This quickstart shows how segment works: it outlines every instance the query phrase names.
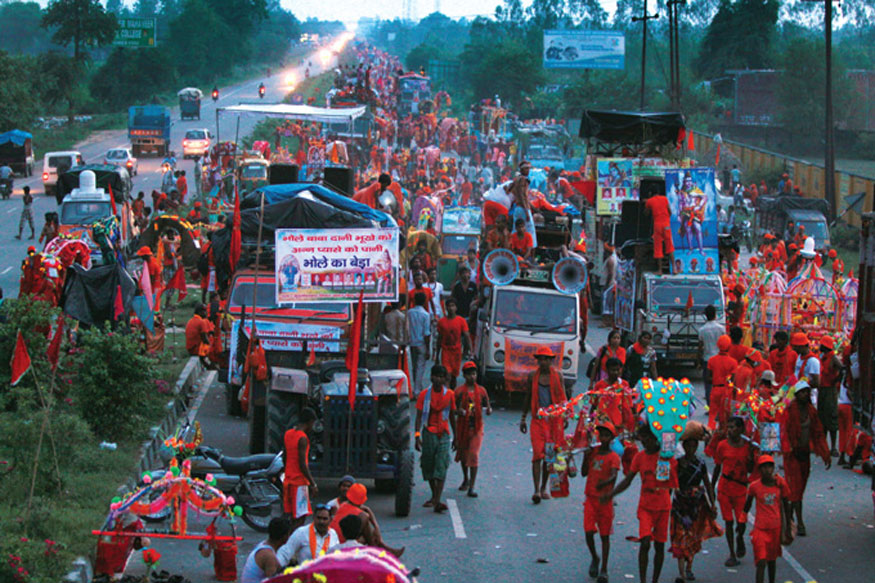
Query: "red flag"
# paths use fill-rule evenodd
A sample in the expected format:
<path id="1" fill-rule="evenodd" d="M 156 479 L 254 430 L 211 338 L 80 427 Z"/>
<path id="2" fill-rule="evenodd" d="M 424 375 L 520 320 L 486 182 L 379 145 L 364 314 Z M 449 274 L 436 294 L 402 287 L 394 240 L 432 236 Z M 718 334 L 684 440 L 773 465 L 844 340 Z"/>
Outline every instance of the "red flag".
<path id="1" fill-rule="evenodd" d="M 170 281 L 165 289 L 166 290 L 176 289 L 178 292 L 178 301 L 180 301 L 186 297 L 187 291 L 184 270 L 183 266 L 180 264 Z"/>
<path id="2" fill-rule="evenodd" d="M 719 166 L 721 150 L 721 144 L 718 143 L 717 148 L 715 159 L 715 167 Z"/>
<path id="3" fill-rule="evenodd" d="M 305 366 L 314 366 L 316 362 L 315 344 L 311 342 L 310 345 L 310 349 L 308 359 Z"/>
<path id="4" fill-rule="evenodd" d="M 31 360 L 24 340 L 20 330 L 18 330 L 16 344 L 11 363 L 11 385 L 15 386 L 27 372 L 30 368 L 31 364 Z"/>
<path id="5" fill-rule="evenodd" d="M 235 186 L 235 199 L 233 221 L 232 226 L 231 243 L 229 257 L 230 268 L 233 273 L 241 255 L 242 240 L 241 229 L 241 222 L 239 192 Z"/>
<path id="6" fill-rule="evenodd" d="M 113 215 L 116 216 L 118 215 L 116 204 L 113 193 L 111 185 L 107 182 L 107 187 L 109 192 L 111 204 L 112 212 Z"/>
<path id="7" fill-rule="evenodd" d="M 363 290 L 361 290 L 356 309 L 351 336 L 347 349 L 345 364 L 350 373 L 349 396 L 350 409 L 354 410 L 357 387 L 357 377 L 361 336 L 363 304 Z"/>
<path id="8" fill-rule="evenodd" d="M 694 306 L 694 300 L 692 294 L 692 292 L 690 291 L 687 298 L 686 305 L 685 307 L 687 311 L 691 310 Z"/>
<path id="9" fill-rule="evenodd" d="M 691 151 L 695 150 L 694 136 L 694 132 L 690 129 L 687 134 L 687 149 Z"/>
<path id="10" fill-rule="evenodd" d="M 64 320 L 63 316 L 59 316 L 56 331 L 47 349 L 47 358 L 52 366 L 52 370 L 54 370 L 58 367 L 60 347 L 63 336 Z"/>
<path id="11" fill-rule="evenodd" d="M 118 320 L 124 313 L 124 309 L 122 293 L 120 283 L 117 287 L 116 292 L 114 296 L 113 315 L 113 320 Z"/>

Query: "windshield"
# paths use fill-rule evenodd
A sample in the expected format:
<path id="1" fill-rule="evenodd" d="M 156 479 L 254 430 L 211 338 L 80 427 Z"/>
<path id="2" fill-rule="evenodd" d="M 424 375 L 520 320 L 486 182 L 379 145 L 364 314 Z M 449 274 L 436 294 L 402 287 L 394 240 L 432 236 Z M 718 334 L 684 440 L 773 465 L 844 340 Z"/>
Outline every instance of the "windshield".
<path id="1" fill-rule="evenodd" d="M 276 293 L 274 281 L 271 279 L 259 280 L 256 296 L 257 308 L 262 309 L 280 308 L 276 302 Z M 234 285 L 229 304 L 230 308 L 240 308 L 244 306 L 251 309 L 253 298 L 253 282 L 239 281 Z M 303 310 L 315 312 L 324 312 L 348 315 L 348 308 L 347 304 L 313 302 L 287 305 L 281 306 L 285 310 Z"/>
<path id="2" fill-rule="evenodd" d="M 562 159 L 563 157 L 559 149 L 553 146 L 534 145 L 529 147 L 527 155 L 528 158 L 537 159 Z"/>
<path id="3" fill-rule="evenodd" d="M 813 237 L 818 244 L 827 243 L 829 240 L 829 234 L 827 228 L 826 223 L 821 221 L 815 221 L 803 220 L 801 221 L 797 221 L 797 224 L 802 224 L 805 228 L 805 235 Z"/>
<path id="4" fill-rule="evenodd" d="M 126 150 L 111 150 L 107 152 L 106 158 L 110 160 L 126 160 L 128 156 Z"/>
<path id="5" fill-rule="evenodd" d="M 58 168 L 64 166 L 68 168 L 72 167 L 73 163 L 73 157 L 68 155 L 64 156 L 50 156 L 48 160 L 48 166 L 52 168 Z"/>
<path id="6" fill-rule="evenodd" d="M 267 179 L 267 167 L 263 165 L 257 164 L 251 164 L 253 165 L 244 166 L 242 169 L 241 174 L 243 178 Z"/>
<path id="7" fill-rule="evenodd" d="M 692 313 L 701 313 L 704 308 L 709 305 L 715 306 L 720 314 L 722 310 L 722 303 L 719 282 L 713 281 L 690 281 L 683 283 L 676 280 L 653 280 L 651 286 L 650 311 L 667 312 L 682 312 L 686 311 L 689 296 L 692 292 L 693 302 Z"/>
<path id="8" fill-rule="evenodd" d="M 186 132 L 185 139 L 198 139 L 200 140 L 207 139 L 206 130 L 190 130 Z"/>
<path id="9" fill-rule="evenodd" d="M 534 331 L 540 330 L 553 332 L 574 334 L 576 330 L 577 317 L 577 301 L 576 296 L 568 296 L 556 294 L 549 295 L 517 290 L 505 290 L 499 289 L 496 294 L 495 326 L 502 326 L 514 329 Z"/>
<path id="10" fill-rule="evenodd" d="M 87 225 L 111 215 L 111 204 L 108 202 L 93 202 L 78 201 L 74 202 L 63 202 L 61 209 L 60 223 L 66 225 Z"/>
<path id="11" fill-rule="evenodd" d="M 451 235 L 444 235 L 441 243 L 442 253 L 448 255 L 455 255 L 462 256 L 467 254 L 468 249 L 472 248 L 477 249 L 477 236 Z"/>

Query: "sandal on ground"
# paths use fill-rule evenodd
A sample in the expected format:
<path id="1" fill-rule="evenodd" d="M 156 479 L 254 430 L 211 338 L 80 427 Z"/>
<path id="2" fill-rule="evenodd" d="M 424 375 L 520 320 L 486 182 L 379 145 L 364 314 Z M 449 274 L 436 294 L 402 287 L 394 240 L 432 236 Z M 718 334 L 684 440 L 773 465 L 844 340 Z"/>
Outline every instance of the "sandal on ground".
<path id="1" fill-rule="evenodd" d="M 467 490 L 469 488 L 468 483 L 469 482 L 465 481 L 459 486 L 458 490 L 461 491 Z"/>
<path id="2" fill-rule="evenodd" d="M 679 576 L 675 578 L 675 583 L 685 583 L 685 579 L 684 578 Z"/>
<path id="3" fill-rule="evenodd" d="M 695 577 L 694 573 L 690 570 L 687 570 L 685 574 L 685 579 L 688 581 L 695 581 Z"/>
<path id="4" fill-rule="evenodd" d="M 804 525 L 803 524 L 799 524 L 797 528 L 797 536 L 801 536 L 802 537 L 806 536 L 806 530 Z"/>
<path id="5" fill-rule="evenodd" d="M 589 577 L 594 578 L 598 576 L 599 570 L 599 562 L 597 561 L 592 561 L 590 564 L 588 572 L 589 576 Z"/>
<path id="6" fill-rule="evenodd" d="M 608 583 L 608 578 L 607 574 L 600 574 L 597 579 L 597 583 Z"/>
<path id="7" fill-rule="evenodd" d="M 735 567 L 739 565 L 740 565 L 740 561 L 737 558 L 731 557 L 725 561 L 724 565 L 727 567 Z"/>
<path id="8" fill-rule="evenodd" d="M 428 508 L 430 508 L 434 506 L 434 504 L 433 500 L 427 500 L 423 505 L 423 507 Z"/>
<path id="9" fill-rule="evenodd" d="M 448 506 L 445 503 L 441 502 L 434 506 L 434 512 L 437 513 L 441 513 L 447 510 L 448 510 Z"/>
<path id="10" fill-rule="evenodd" d="M 736 541 L 736 555 L 739 559 L 744 557 L 746 554 L 746 549 L 744 541 L 743 536 L 737 536 Z"/>
<path id="11" fill-rule="evenodd" d="M 533 494 L 531 498 L 533 504 L 539 504 L 541 501 L 539 494 Z"/>
<path id="12" fill-rule="evenodd" d="M 540 498 L 543 500 L 547 500 L 551 499 L 551 495 L 546 491 L 542 491 L 540 495 Z"/>
<path id="13" fill-rule="evenodd" d="M 477 492 L 472 489 L 468 491 L 467 496 L 469 497 L 476 498 L 480 495 Z"/>

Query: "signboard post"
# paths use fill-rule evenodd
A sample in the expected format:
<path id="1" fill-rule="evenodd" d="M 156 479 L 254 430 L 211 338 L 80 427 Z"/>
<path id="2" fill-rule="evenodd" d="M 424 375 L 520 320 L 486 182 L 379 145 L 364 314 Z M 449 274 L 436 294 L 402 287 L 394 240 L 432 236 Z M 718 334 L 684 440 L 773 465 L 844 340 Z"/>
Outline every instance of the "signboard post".
<path id="1" fill-rule="evenodd" d="M 348 303 L 358 299 L 360 291 L 364 290 L 363 302 L 397 301 L 399 273 L 399 229 L 395 227 L 380 228 L 330 229 L 277 229 L 276 234 L 276 300 L 278 305 L 312 302 L 335 302 Z"/>
<path id="2" fill-rule="evenodd" d="M 545 68 L 615 69 L 625 69 L 625 34 L 621 31 L 563 30 L 544 30 L 543 61 Z"/>
<path id="3" fill-rule="evenodd" d="M 132 48 L 150 48 L 156 46 L 156 18 L 119 18 L 116 36 L 113 42 L 113 46 L 118 46 Z"/>

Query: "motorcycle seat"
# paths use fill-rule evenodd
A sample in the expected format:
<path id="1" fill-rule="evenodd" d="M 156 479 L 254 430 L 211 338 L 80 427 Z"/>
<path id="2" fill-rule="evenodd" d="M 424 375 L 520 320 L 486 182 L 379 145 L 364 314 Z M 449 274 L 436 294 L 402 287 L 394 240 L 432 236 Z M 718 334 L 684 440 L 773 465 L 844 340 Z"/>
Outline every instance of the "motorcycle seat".
<path id="1" fill-rule="evenodd" d="M 270 466 L 273 460 L 276 456 L 273 454 L 256 454 L 251 456 L 239 457 L 233 457 L 223 456 L 220 461 L 223 470 L 228 474 L 241 476 L 255 470 L 263 470 Z"/>

